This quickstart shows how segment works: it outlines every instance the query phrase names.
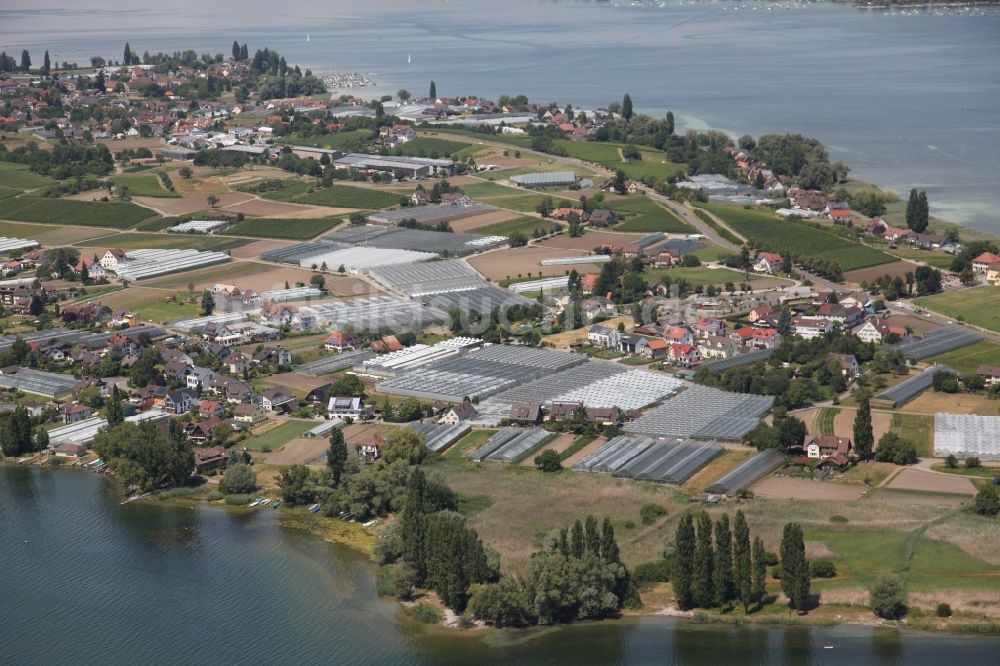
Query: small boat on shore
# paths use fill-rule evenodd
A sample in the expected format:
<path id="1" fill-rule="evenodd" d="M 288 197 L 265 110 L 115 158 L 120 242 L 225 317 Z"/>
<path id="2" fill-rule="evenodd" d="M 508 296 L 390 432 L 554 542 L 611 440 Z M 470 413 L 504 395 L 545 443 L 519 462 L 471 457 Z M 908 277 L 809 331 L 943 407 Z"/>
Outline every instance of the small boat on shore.
<path id="1" fill-rule="evenodd" d="M 247 506 L 250 508 L 254 508 L 260 504 L 261 504 L 262 500 L 261 498 L 257 498 Z"/>
<path id="2" fill-rule="evenodd" d="M 320 505 L 321 504 L 317 503 L 309 507 L 310 514 L 311 513 L 317 513 L 320 509 Z"/>
<path id="3" fill-rule="evenodd" d="M 272 506 L 273 509 L 277 509 L 281 506 L 282 502 L 280 499 L 274 502 Z"/>
<path id="4" fill-rule="evenodd" d="M 273 501 L 269 498 L 266 498 L 261 501 L 261 506 L 267 506 Z"/>

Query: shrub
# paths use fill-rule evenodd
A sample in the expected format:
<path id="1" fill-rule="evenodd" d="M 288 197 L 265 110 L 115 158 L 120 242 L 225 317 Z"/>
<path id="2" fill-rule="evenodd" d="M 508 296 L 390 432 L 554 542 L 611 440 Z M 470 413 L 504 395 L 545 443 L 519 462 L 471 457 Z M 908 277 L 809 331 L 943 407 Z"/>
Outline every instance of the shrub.
<path id="1" fill-rule="evenodd" d="M 948 469 L 954 469 L 958 467 L 958 461 L 957 457 L 953 454 L 949 454 L 945 460 L 945 464 Z"/>
<path id="2" fill-rule="evenodd" d="M 952 616 L 952 610 L 949 604 L 941 602 L 937 605 L 935 613 L 937 617 L 942 618 L 946 618 Z"/>
<path id="3" fill-rule="evenodd" d="M 247 494 L 232 494 L 230 495 L 226 495 L 225 502 L 227 505 L 240 506 L 248 504 L 252 501 L 253 497 Z"/>
<path id="4" fill-rule="evenodd" d="M 992 485 L 988 485 L 980 488 L 975 497 L 972 506 L 972 510 L 977 514 L 990 517 L 995 516 L 1000 512 L 1000 498 L 996 486 Z"/>
<path id="5" fill-rule="evenodd" d="M 830 517 L 830 522 L 837 524 L 845 524 L 849 522 L 848 518 L 842 515 L 837 514 Z"/>
<path id="6" fill-rule="evenodd" d="M 653 561 L 640 564 L 635 567 L 633 573 L 633 579 L 636 584 L 650 583 L 655 582 L 666 582 L 670 580 L 672 564 L 671 560 L 665 559 L 660 559 Z"/>
<path id="7" fill-rule="evenodd" d="M 780 564 L 775 564 L 771 569 L 771 577 L 777 580 L 780 580 L 782 572 Z"/>
<path id="8" fill-rule="evenodd" d="M 876 579 L 870 591 L 870 602 L 872 610 L 880 617 L 887 619 L 895 619 L 906 613 L 905 592 L 898 576 L 891 574 L 883 574 Z"/>
<path id="9" fill-rule="evenodd" d="M 247 494 L 252 493 L 257 489 L 256 475 L 251 466 L 243 463 L 239 463 L 229 467 L 226 471 L 219 485 L 219 489 L 222 493 L 229 494 Z"/>
<path id="10" fill-rule="evenodd" d="M 653 503 L 647 503 L 641 507 L 640 512 L 641 521 L 645 525 L 651 525 L 660 517 L 667 514 L 666 508 L 661 505 Z"/>
<path id="11" fill-rule="evenodd" d="M 779 565 L 779 558 L 773 553 L 769 551 L 765 551 L 763 558 L 765 565 L 770 566 Z"/>
<path id="12" fill-rule="evenodd" d="M 562 469 L 561 460 L 559 455 L 554 449 L 546 449 L 534 458 L 534 463 L 536 467 L 544 472 L 554 472 Z"/>
<path id="13" fill-rule="evenodd" d="M 428 603 L 419 603 L 409 609 L 410 615 L 417 621 L 426 624 L 437 624 L 441 622 L 443 618 L 443 614 L 440 609 Z"/>
<path id="14" fill-rule="evenodd" d="M 812 577 L 823 578 L 831 578 L 836 576 L 837 572 L 834 564 L 829 560 L 822 559 L 810 562 L 810 574 Z"/>
<path id="15" fill-rule="evenodd" d="M 379 567 L 376 583 L 376 590 L 379 595 L 386 596 L 393 596 L 403 599 L 411 598 L 414 589 L 416 578 L 416 573 L 411 567 L 405 564 L 391 564 Z"/>
<path id="16" fill-rule="evenodd" d="M 207 501 L 215 501 L 223 499 L 225 496 L 225 494 L 217 490 L 213 490 L 208 493 L 206 497 Z"/>
<path id="17" fill-rule="evenodd" d="M 965 459 L 964 464 L 965 468 L 969 469 L 973 469 L 981 467 L 982 465 L 980 458 L 974 456 L 970 456 Z"/>
<path id="18" fill-rule="evenodd" d="M 633 522 L 635 521 L 628 520 L 623 523 L 623 528 L 626 529 L 634 529 L 637 525 Z"/>

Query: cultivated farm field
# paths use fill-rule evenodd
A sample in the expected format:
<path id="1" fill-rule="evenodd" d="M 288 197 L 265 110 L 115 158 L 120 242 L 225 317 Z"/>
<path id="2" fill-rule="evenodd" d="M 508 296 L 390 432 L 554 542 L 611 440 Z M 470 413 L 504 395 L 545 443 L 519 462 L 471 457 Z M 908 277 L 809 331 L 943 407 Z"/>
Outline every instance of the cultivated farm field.
<path id="1" fill-rule="evenodd" d="M 972 288 L 946 292 L 916 299 L 915 303 L 930 310 L 940 313 L 955 319 L 960 319 L 975 325 L 994 331 L 1000 332 L 1000 287 L 988 286 L 981 286 Z"/>
<path id="2" fill-rule="evenodd" d="M 1000 344 L 985 340 L 973 345 L 932 357 L 928 361 L 936 362 L 945 364 L 960 372 L 975 372 L 980 365 L 1000 365 Z"/>
<path id="3" fill-rule="evenodd" d="M 259 218 L 249 218 L 226 229 L 226 234 L 281 239 L 305 240 L 327 231 L 341 222 L 341 218 L 311 218 L 289 219 Z"/>
<path id="4" fill-rule="evenodd" d="M 724 220 L 728 225 L 748 239 L 755 239 L 762 248 L 777 252 L 785 252 L 798 256 L 837 261 L 845 272 L 896 261 L 893 257 L 873 248 L 861 245 L 824 229 L 819 229 L 804 223 L 797 223 L 780 219 L 770 212 L 715 204 L 703 204 L 702 207 Z"/>
<path id="5" fill-rule="evenodd" d="M 152 211 L 128 202 L 115 201 L 111 202 L 77 201 L 62 199 L 20 197 L 0 201 L 0 218 L 50 224 L 105 227 L 122 229 L 129 228 L 155 215 Z"/>
<path id="6" fill-rule="evenodd" d="M 171 192 L 162 187 L 158 177 L 153 175 L 118 175 L 111 179 L 118 188 L 126 187 L 131 195 L 136 196 L 140 196 L 170 198 L 179 198 L 181 195 L 175 192 Z"/>

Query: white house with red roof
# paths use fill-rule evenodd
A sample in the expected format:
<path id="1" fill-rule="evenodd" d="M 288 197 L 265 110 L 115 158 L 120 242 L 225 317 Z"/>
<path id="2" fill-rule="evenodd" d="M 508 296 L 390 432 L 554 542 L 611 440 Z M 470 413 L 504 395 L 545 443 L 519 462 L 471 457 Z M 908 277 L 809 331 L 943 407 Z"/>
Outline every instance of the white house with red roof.
<path id="1" fill-rule="evenodd" d="M 976 272 L 985 274 L 990 266 L 994 264 L 1000 263 L 1000 256 L 991 252 L 984 252 L 972 260 L 972 269 Z"/>
<path id="2" fill-rule="evenodd" d="M 758 273 L 772 274 L 780 272 L 783 263 L 783 259 L 781 255 L 777 253 L 767 252 L 759 252 L 754 263 L 753 270 Z"/>
<path id="3" fill-rule="evenodd" d="M 668 357 L 672 364 L 685 367 L 689 367 L 700 362 L 701 358 L 699 349 L 690 344 L 671 344 L 669 350 Z"/>

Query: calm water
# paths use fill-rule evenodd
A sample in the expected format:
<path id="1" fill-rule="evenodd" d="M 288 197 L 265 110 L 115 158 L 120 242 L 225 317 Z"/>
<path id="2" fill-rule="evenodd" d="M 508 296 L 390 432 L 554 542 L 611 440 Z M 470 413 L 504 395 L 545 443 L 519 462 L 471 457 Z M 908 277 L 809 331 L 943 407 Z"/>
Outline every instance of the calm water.
<path id="1" fill-rule="evenodd" d="M 1000 233 L 1000 39 L 1000 11 L 986 9 L 987 16 L 914 14 L 903 16 L 827 3 L 699 1 L 648 9 L 621 7 L 585 0 L 365 0 L 302 0 L 277 7 L 269 0 L 177 0 L 168 4 L 78 0 L 9 0 L 0 6 L 0 47 L 16 55 L 25 47 L 37 62 L 46 48 L 59 60 L 88 60 L 94 53 L 120 59 L 125 40 L 138 52 L 194 48 L 199 52 L 229 52 L 233 38 L 251 48 L 275 47 L 291 62 L 320 71 L 345 70 L 377 73 L 381 92 L 395 92 L 400 86 L 424 95 L 432 78 L 440 95 L 523 93 L 534 99 L 597 106 L 631 93 L 638 109 L 660 115 L 670 107 L 688 127 L 716 127 L 738 134 L 788 130 L 818 137 L 859 176 L 900 192 L 915 186 L 927 189 L 933 212 L 956 222 Z"/>
<path id="2" fill-rule="evenodd" d="M 216 507 L 180 508 L 158 505 L 122 505 L 108 480 L 83 471 L 44 471 L 0 466 L 0 636 L 6 664 L 182 664 L 225 663 L 258 664 L 491 664 L 853 664 L 938 664 L 949 658 L 953 663 L 982 664 L 1000 648 L 1000 639 L 876 631 L 857 627 L 822 629 L 699 626 L 658 618 L 574 626 L 545 631 L 507 632 L 474 635 L 415 626 L 399 616 L 397 605 L 373 596 L 373 566 L 358 554 L 278 525 L 273 511 L 232 512 Z"/>

